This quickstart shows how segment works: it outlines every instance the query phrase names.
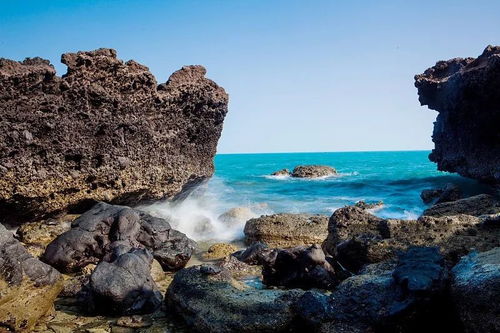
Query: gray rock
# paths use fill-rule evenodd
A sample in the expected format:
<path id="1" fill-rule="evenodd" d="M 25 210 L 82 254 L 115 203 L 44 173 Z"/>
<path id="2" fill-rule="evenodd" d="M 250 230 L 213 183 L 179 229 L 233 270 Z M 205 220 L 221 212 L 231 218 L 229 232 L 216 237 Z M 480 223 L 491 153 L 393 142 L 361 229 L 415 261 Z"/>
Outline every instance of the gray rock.
<path id="1" fill-rule="evenodd" d="M 290 176 L 291 174 L 291 172 L 287 169 L 283 169 L 272 173 L 271 175 L 274 176 Z"/>
<path id="2" fill-rule="evenodd" d="M 422 191 L 420 196 L 424 203 L 428 204 L 432 202 L 436 204 L 458 200 L 462 198 L 462 193 L 460 189 L 457 185 L 451 183 L 447 183 L 443 188 L 437 189 L 426 189 Z"/>
<path id="3" fill-rule="evenodd" d="M 66 74 L 60 78 L 48 60 L 33 57 L 20 62 L 0 58 L 0 111 L 0 166 L 0 199 L 1 221 L 20 223 L 27 219 L 39 219 L 46 215 L 69 209 L 83 211 L 97 201 L 111 201 L 115 203 L 132 205 L 142 201 L 176 197 L 194 185 L 212 176 L 214 170 L 213 159 L 227 109 L 228 97 L 225 91 L 214 82 L 204 77 L 206 70 L 201 66 L 186 66 L 172 74 L 166 83 L 158 84 L 148 68 L 132 60 L 125 62 L 117 58 L 116 51 L 111 49 L 100 49 L 94 51 L 62 54 L 62 62 L 69 67 Z"/>
<path id="4" fill-rule="evenodd" d="M 301 178 L 314 178 L 330 176 L 337 174 L 336 170 L 332 167 L 320 165 L 303 165 L 295 167 L 291 174 L 292 177 Z"/>
<path id="5" fill-rule="evenodd" d="M 102 314 L 125 315 L 153 313 L 161 304 L 163 298 L 156 285 L 150 273 L 153 260 L 152 256 L 148 250 L 140 249 L 132 249 L 132 250 L 117 257 L 114 261 L 110 262 L 103 261 L 98 264 L 90 277 L 85 309 L 89 311 Z"/>
<path id="6" fill-rule="evenodd" d="M 102 260 L 111 261 L 133 248 L 139 248 L 148 249 L 165 270 L 176 270 L 184 267 L 197 244 L 182 233 L 171 228 L 170 224 L 164 219 L 153 217 L 143 212 L 126 207 L 99 203 L 82 215 L 72 223 L 72 229 L 62 234 L 49 244 L 43 256 L 44 261 L 64 272 L 74 272 L 91 263 L 96 264 Z"/>
<path id="7" fill-rule="evenodd" d="M 500 332 L 500 304 L 498 301 L 500 298 L 500 246 L 489 251 L 480 253 L 474 252 L 462 258 L 458 264 L 452 270 L 452 280 L 451 289 L 453 300 L 457 307 L 467 332 Z"/>

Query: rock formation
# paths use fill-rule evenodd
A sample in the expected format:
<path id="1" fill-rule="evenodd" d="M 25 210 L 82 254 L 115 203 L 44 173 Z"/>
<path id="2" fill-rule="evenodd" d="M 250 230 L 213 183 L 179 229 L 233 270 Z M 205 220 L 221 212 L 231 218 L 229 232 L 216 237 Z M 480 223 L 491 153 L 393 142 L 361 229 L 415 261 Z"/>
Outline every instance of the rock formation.
<path id="1" fill-rule="evenodd" d="M 54 241 L 49 244 L 43 256 L 44 261 L 64 272 L 75 272 L 89 264 L 96 264 L 102 260 L 111 261 L 134 248 L 148 249 L 155 259 L 161 264 L 164 270 L 177 270 L 185 266 L 197 244 L 182 233 L 171 228 L 170 224 L 164 219 L 153 217 L 143 212 L 123 206 L 118 206 L 100 203 L 74 221 L 70 230 L 57 237 Z"/>
<path id="2" fill-rule="evenodd" d="M 29 332 L 40 317 L 44 316 L 53 306 L 53 302 L 63 287 L 63 280 L 61 275 L 53 268 L 32 257 L 26 250 L 19 241 L 15 240 L 12 234 L 0 224 L 0 331 Z"/>
<path id="3" fill-rule="evenodd" d="M 5 222 L 15 223 L 68 209 L 88 209 L 90 202 L 103 201 L 124 204 L 134 204 L 140 201 L 175 197 L 181 192 L 211 176 L 214 170 L 213 159 L 227 109 L 228 97 L 224 90 L 212 81 L 204 77 L 206 70 L 200 66 L 187 66 L 172 74 L 166 83 L 158 84 L 148 68 L 132 60 L 125 62 L 117 58 L 115 50 L 100 49 L 95 51 L 62 54 L 62 62 L 68 66 L 67 73 L 61 77 L 57 76 L 54 68 L 46 59 L 30 58 L 20 62 L 0 58 L 0 218 Z"/>
<path id="4" fill-rule="evenodd" d="M 303 165 L 295 167 L 291 174 L 292 177 L 301 178 L 314 178 L 330 176 L 334 175 L 337 173 L 335 169 L 331 167 L 327 166 L 317 165 Z"/>
<path id="5" fill-rule="evenodd" d="M 420 103 L 439 112 L 434 128 L 433 137 L 435 147 L 429 157 L 431 161 L 437 162 L 439 170 L 459 173 L 464 176 L 494 183 L 500 183 L 500 50 L 500 46 L 488 46 L 478 58 L 457 58 L 446 61 L 439 61 L 435 66 L 428 69 L 422 74 L 415 76 L 415 85 L 418 90 Z"/>
<path id="6" fill-rule="evenodd" d="M 309 245 L 322 242 L 326 237 L 328 233 L 327 229 L 328 221 L 328 217 L 321 215 L 295 214 L 282 213 L 278 214 L 262 216 L 258 218 L 247 220 L 244 231 L 248 245 L 259 241 L 265 243 L 271 247 L 288 247 L 302 245 Z"/>

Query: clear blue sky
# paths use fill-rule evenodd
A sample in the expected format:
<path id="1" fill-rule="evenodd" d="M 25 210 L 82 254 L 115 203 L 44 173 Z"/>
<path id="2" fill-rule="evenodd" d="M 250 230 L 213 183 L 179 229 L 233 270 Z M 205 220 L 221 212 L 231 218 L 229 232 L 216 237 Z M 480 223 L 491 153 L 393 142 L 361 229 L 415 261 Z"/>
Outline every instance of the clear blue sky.
<path id="1" fill-rule="evenodd" d="M 479 55 L 487 44 L 500 44 L 500 1 L 425 0 L 413 1 L 326 1 L 258 0 L 140 1 L 0 0 L 0 57 L 20 60 L 28 56 L 40 56 L 51 60 L 62 75 L 66 68 L 58 61 L 63 52 L 109 47 L 117 49 L 120 59 L 134 59 L 148 66 L 160 82 L 164 82 L 173 71 L 187 64 L 201 64 L 207 67 L 209 77 L 224 87 L 230 95 L 230 109 L 219 146 L 220 153 L 239 152 L 331 151 L 432 149 L 431 134 L 436 113 L 419 105 L 412 75 L 421 72 L 441 59 Z"/>

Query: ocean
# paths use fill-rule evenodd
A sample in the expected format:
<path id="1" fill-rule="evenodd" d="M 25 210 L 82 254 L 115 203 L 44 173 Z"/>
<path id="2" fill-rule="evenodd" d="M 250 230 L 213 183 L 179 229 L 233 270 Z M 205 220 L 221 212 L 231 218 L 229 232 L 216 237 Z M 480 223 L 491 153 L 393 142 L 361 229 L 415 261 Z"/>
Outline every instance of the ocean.
<path id="1" fill-rule="evenodd" d="M 383 201 L 384 207 L 373 212 L 376 216 L 387 218 L 416 219 L 426 207 L 420 197 L 420 192 L 427 188 L 438 188 L 450 182 L 459 185 L 466 194 L 476 194 L 488 190 L 475 181 L 453 174 L 438 171 L 436 165 L 428 160 L 429 151 L 387 151 L 385 152 L 344 152 L 308 153 L 230 154 L 220 154 L 215 157 L 216 171 L 214 177 L 191 193 L 184 201 L 175 203 L 167 202 L 160 202 L 141 208 L 161 217 L 169 218 L 173 226 L 197 241 L 235 241 L 242 238 L 245 221 L 248 215 L 229 224 L 218 217 L 229 209 L 237 207 L 247 207 L 246 212 L 255 217 L 265 214 L 280 213 L 307 213 L 331 215 L 335 210 L 346 205 L 351 205 L 360 200 L 371 202 Z M 284 168 L 292 170 L 296 165 L 317 164 L 332 166 L 337 170 L 338 175 L 319 179 L 300 179 L 288 177 L 274 177 L 269 174 Z"/>

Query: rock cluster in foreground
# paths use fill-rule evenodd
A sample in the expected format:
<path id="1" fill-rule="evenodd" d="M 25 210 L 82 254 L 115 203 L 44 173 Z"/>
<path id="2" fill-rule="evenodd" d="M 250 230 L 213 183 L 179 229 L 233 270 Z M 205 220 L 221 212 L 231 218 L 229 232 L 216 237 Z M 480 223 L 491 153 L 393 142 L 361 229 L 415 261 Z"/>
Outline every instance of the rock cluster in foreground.
<path id="1" fill-rule="evenodd" d="M 146 67 L 132 60 L 125 62 L 117 58 L 115 50 L 101 49 L 94 51 L 62 54 L 62 62 L 68 66 L 67 73 L 61 77 L 57 76 L 54 68 L 47 59 L 29 58 L 21 62 L 0 58 L 0 221 L 20 224 L 24 220 L 36 219 L 48 214 L 70 209 L 90 208 L 95 201 L 134 204 L 142 201 L 174 197 L 191 186 L 211 176 L 214 170 L 213 159 L 227 109 L 228 97 L 223 88 L 205 77 L 206 70 L 200 66 L 187 66 L 172 74 L 166 83 L 159 84 Z"/>
<path id="2" fill-rule="evenodd" d="M 500 183 L 500 132 L 498 127 L 500 123 L 500 46 L 488 46 L 478 58 L 457 58 L 446 61 L 441 61 L 421 74 L 415 76 L 415 85 L 418 90 L 420 103 L 439 112 L 434 126 L 433 139 L 435 147 L 429 157 L 433 161 L 437 163 L 439 170 L 459 173 L 464 176 L 494 183 Z"/>

